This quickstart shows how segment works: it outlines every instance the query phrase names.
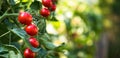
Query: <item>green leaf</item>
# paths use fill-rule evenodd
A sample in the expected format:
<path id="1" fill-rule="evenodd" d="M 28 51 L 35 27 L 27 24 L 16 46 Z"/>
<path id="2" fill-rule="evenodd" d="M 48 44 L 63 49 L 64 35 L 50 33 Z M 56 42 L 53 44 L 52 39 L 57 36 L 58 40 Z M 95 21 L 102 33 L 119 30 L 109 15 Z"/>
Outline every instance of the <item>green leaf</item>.
<path id="1" fill-rule="evenodd" d="M 48 49 L 53 50 L 55 47 L 55 45 L 50 41 L 53 40 L 49 38 L 51 37 L 47 36 L 49 35 L 45 33 L 43 34 L 38 35 L 38 38 L 43 45 Z"/>
<path id="2" fill-rule="evenodd" d="M 57 18 L 53 16 L 51 20 L 52 21 L 59 21 L 56 19 Z"/>
<path id="3" fill-rule="evenodd" d="M 55 11 L 54 11 L 50 13 L 50 19 L 49 17 L 50 21 L 58 21 L 55 16 Z"/>
<path id="4" fill-rule="evenodd" d="M 41 7 L 42 9 L 42 5 L 40 1 L 34 1 L 30 6 L 31 9 L 34 10 L 40 10 Z"/>
<path id="5" fill-rule="evenodd" d="M 39 40 L 41 40 L 43 44 L 46 48 L 51 50 L 55 48 L 55 47 L 51 41 L 48 41 L 50 40 L 44 37 L 40 37 L 42 38 Z"/>
<path id="6" fill-rule="evenodd" d="M 35 25 L 37 25 L 39 29 L 39 33 L 45 33 L 46 31 L 46 20 L 45 19 L 40 17 L 36 17 L 37 20 L 38 18 L 37 24 Z"/>
<path id="7" fill-rule="evenodd" d="M 1 58 L 8 58 L 8 53 L 3 53 L 5 54 L 1 54 L 0 57 Z"/>
<path id="8" fill-rule="evenodd" d="M 4 21 L 3 21 L 6 26 L 4 26 L 8 28 L 6 29 L 11 29 L 15 27 L 16 27 L 16 26 L 11 19 L 4 19 Z"/>
<path id="9" fill-rule="evenodd" d="M 15 6 L 15 1 L 13 0 L 9 0 L 9 4 L 13 6 L 14 4 Z"/>
<path id="10" fill-rule="evenodd" d="M 17 28 L 13 28 L 11 31 L 17 35 L 25 41 L 25 42 L 32 51 L 37 52 L 41 49 L 39 48 L 34 48 L 29 42 L 28 38 L 29 38 L 25 31 L 23 29 Z"/>
<path id="11" fill-rule="evenodd" d="M 37 56 L 35 57 L 38 58 L 43 58 L 47 55 L 47 51 L 45 49 L 41 48 L 39 51 Z"/>
<path id="12" fill-rule="evenodd" d="M 28 38 L 28 36 L 24 30 L 19 28 L 13 28 L 11 31 L 17 35 L 21 38 L 26 39 L 24 38 Z"/>
<path id="13" fill-rule="evenodd" d="M 16 56 L 14 52 L 15 51 L 9 51 L 9 58 L 16 58 Z"/>
<path id="14" fill-rule="evenodd" d="M 52 42 L 46 41 L 44 41 L 44 44 L 47 49 L 54 49 L 55 47 Z"/>
<path id="15" fill-rule="evenodd" d="M 19 50 L 15 47 L 11 45 L 0 45 L 0 57 L 13 58 L 22 58 L 22 56 Z"/>

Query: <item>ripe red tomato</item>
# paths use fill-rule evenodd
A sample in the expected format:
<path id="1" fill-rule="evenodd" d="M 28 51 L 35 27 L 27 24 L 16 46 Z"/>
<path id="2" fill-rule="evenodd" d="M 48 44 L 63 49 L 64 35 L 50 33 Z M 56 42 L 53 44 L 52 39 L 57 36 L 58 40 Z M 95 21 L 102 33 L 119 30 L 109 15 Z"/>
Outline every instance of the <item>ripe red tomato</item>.
<path id="1" fill-rule="evenodd" d="M 51 7 L 52 5 L 52 1 L 50 0 L 42 0 L 42 4 L 46 7 Z"/>
<path id="2" fill-rule="evenodd" d="M 20 12 L 18 16 L 18 21 L 22 24 L 28 25 L 31 24 L 32 20 L 32 17 L 29 13 L 25 12 Z"/>
<path id="3" fill-rule="evenodd" d="M 40 10 L 40 14 L 45 17 L 48 17 L 50 14 L 50 10 L 49 12 L 48 8 L 44 8 Z"/>
<path id="4" fill-rule="evenodd" d="M 35 58 L 35 53 L 31 50 L 28 48 L 26 48 L 24 52 L 24 57 L 27 58 Z"/>
<path id="5" fill-rule="evenodd" d="M 38 29 L 36 25 L 32 23 L 32 24 L 27 25 L 25 28 L 26 33 L 31 36 L 33 36 L 37 34 L 38 33 Z"/>
<path id="6" fill-rule="evenodd" d="M 39 42 L 35 39 L 37 38 L 31 37 L 29 39 L 30 44 L 34 47 L 37 48 L 39 46 Z"/>
<path id="7" fill-rule="evenodd" d="M 56 9 L 56 5 L 53 4 L 51 7 L 51 11 L 55 11 Z"/>

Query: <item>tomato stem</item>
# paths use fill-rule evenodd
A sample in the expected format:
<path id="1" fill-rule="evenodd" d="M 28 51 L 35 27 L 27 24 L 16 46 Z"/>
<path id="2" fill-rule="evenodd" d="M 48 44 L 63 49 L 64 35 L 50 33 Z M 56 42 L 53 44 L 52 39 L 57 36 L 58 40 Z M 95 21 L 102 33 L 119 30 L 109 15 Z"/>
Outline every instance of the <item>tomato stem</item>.
<path id="1" fill-rule="evenodd" d="M 1 35 L 0 34 L 0 38 L 8 34 L 9 33 L 11 32 L 9 31 L 5 33 Z"/>
<path id="2" fill-rule="evenodd" d="M 9 33 L 9 46 L 11 43 L 11 33 Z"/>

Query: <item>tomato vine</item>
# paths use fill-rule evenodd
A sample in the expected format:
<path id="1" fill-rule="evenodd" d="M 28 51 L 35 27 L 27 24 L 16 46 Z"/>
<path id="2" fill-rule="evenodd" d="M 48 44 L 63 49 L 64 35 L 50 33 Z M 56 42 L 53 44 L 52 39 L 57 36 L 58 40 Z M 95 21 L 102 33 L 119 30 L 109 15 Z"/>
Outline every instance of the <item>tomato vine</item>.
<path id="1" fill-rule="evenodd" d="M 53 17 L 55 17 L 56 16 L 52 14 L 52 12 L 55 13 L 56 6 L 52 8 L 54 9 L 53 10 L 49 9 L 52 7 L 50 5 L 50 8 L 45 6 L 42 6 L 43 2 L 41 1 L 36 1 L 38 0 L 32 1 L 32 0 L 24 2 L 22 0 L 18 1 L 12 0 L 5 1 L 7 0 L 0 0 L 1 4 L 0 5 L 1 9 L 0 7 L 0 26 L 3 26 L 2 28 L 0 27 L 0 45 L 1 43 L 0 48 L 0 52 L 4 53 L 4 51 L 8 52 L 4 54 L 0 54 L 1 56 L 0 57 L 6 57 L 8 58 L 10 54 L 11 55 L 13 55 L 9 57 L 12 58 L 15 54 L 15 58 L 24 58 L 22 57 L 29 58 L 39 58 L 50 57 L 54 57 L 57 51 L 56 49 L 59 47 L 54 46 L 54 45 L 50 39 L 50 38 L 47 32 L 46 31 L 46 21 L 47 19 L 51 19 L 51 21 Z M 40 10 L 45 8 L 50 12 L 46 12 L 45 10 L 46 14 L 44 12 L 44 10 L 42 14 L 39 13 L 41 13 Z M 50 3 L 54 1 L 50 0 L 49 0 L 50 2 Z M 1 39 L 5 39 L 6 41 L 1 40 Z M 31 53 L 27 54 L 27 51 Z M 54 2 L 54 6 L 55 4 L 57 2 Z M 49 51 L 53 51 L 54 52 L 49 52 Z M 1 30 L 4 29 L 3 31 Z M 43 13 L 44 15 L 42 15 Z M 2 49 L 4 50 L 1 50 Z M 34 54 L 36 55 L 33 55 Z M 31 56 L 32 55 L 34 56 Z"/>

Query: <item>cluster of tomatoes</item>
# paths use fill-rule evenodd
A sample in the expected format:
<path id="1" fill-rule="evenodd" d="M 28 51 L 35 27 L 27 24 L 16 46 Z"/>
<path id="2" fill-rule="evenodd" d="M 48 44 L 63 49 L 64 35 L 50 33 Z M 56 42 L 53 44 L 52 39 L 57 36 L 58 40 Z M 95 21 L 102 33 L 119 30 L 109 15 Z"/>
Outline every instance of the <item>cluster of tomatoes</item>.
<path id="1" fill-rule="evenodd" d="M 36 25 L 32 22 L 32 18 L 31 14 L 30 14 L 27 12 L 20 12 L 20 13 L 18 17 L 18 21 L 22 24 L 26 25 L 24 29 L 29 36 L 30 36 L 29 41 L 32 46 L 36 48 L 39 46 L 39 43 L 34 36 L 38 33 L 38 29 Z M 35 53 L 33 52 L 31 52 L 33 51 L 28 48 L 26 48 L 24 52 L 24 57 L 27 58 L 34 58 L 35 57 Z"/>
<path id="2" fill-rule="evenodd" d="M 33 21 L 32 16 L 32 15 L 27 12 L 20 12 L 18 17 L 18 21 L 22 24 L 26 25 L 24 29 L 29 36 L 30 36 L 29 41 L 31 45 L 35 48 L 39 47 L 39 42 L 37 40 L 34 36 L 37 35 L 38 31 L 38 27 L 31 21 Z M 53 2 L 52 0 L 42 0 L 42 3 L 44 6 L 45 7 L 40 10 L 40 14 L 44 17 L 48 17 L 50 15 L 50 11 L 55 11 L 56 7 L 56 6 Z M 27 58 L 35 58 L 35 51 L 34 53 L 31 49 L 30 51 L 30 48 L 26 48 L 24 52 L 24 57 Z"/>
<path id="3" fill-rule="evenodd" d="M 42 3 L 44 6 L 45 7 L 40 10 L 40 14 L 45 17 L 48 17 L 50 15 L 50 11 L 55 11 L 56 10 L 56 6 L 54 2 L 53 4 L 54 0 L 42 0 Z"/>

